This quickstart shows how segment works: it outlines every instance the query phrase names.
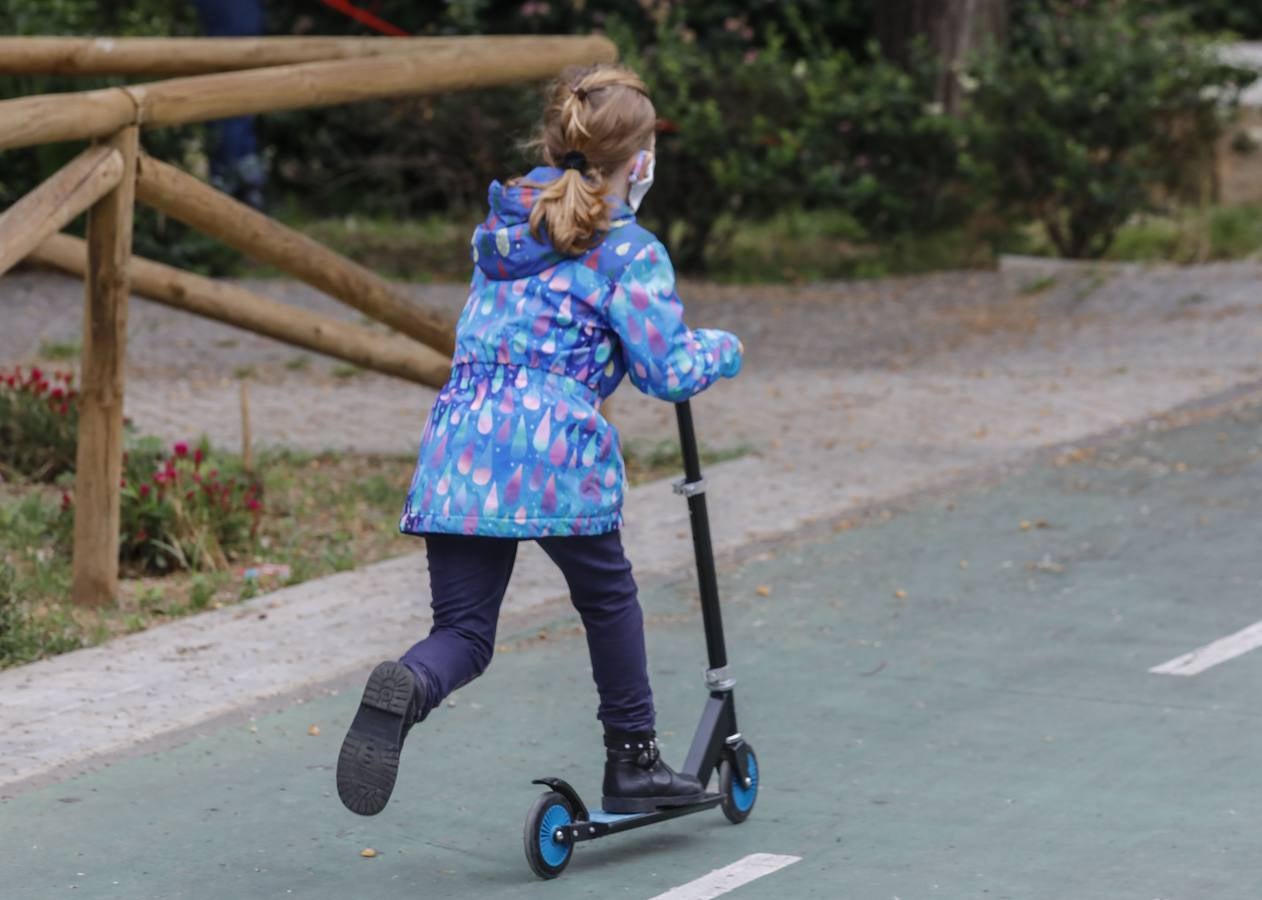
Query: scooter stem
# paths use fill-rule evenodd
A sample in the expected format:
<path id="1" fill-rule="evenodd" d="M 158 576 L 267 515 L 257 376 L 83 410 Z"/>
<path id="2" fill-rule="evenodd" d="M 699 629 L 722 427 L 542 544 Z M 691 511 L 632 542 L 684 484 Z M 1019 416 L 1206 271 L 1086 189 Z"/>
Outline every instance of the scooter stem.
<path id="1" fill-rule="evenodd" d="M 676 491 L 686 496 L 689 508 L 692 534 L 697 567 L 701 606 L 710 670 L 721 670 L 727 665 L 727 660 L 712 544 L 698 450 L 689 400 L 676 404 L 681 449 L 685 474 L 684 480 L 676 484 Z"/>

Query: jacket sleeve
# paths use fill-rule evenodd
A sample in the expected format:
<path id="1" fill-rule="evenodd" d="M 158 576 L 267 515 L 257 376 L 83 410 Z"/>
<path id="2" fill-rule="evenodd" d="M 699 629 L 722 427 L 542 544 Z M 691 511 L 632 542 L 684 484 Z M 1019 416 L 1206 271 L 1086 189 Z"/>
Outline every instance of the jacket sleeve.
<path id="1" fill-rule="evenodd" d="M 617 280 L 608 307 L 609 323 L 619 337 L 624 361 L 631 380 L 643 393 L 672 402 L 680 402 L 704 390 L 720 377 L 734 377 L 741 368 L 743 348 L 734 334 L 716 329 L 689 329 L 683 321 L 683 305 L 675 290 L 675 274 L 666 250 L 660 242 L 654 241 L 641 248 Z"/>

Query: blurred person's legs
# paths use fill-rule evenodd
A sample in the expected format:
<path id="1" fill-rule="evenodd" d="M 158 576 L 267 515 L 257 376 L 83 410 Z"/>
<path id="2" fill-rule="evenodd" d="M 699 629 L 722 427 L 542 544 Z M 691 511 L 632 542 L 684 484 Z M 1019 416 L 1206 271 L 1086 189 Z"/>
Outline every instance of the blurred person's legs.
<path id="1" fill-rule="evenodd" d="M 256 139 L 253 116 L 242 116 L 211 123 L 210 175 L 212 183 L 219 189 L 256 208 L 263 207 L 266 172 Z M 204 32 L 211 37 L 245 37 L 262 35 L 264 26 L 262 0 L 194 0 Z"/>

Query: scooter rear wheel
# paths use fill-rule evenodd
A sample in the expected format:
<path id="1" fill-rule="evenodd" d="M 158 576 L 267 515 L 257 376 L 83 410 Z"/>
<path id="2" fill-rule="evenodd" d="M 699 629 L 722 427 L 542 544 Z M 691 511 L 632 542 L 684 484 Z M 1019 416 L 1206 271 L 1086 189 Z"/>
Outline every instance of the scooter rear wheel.
<path id="1" fill-rule="evenodd" d="M 759 783 L 759 775 L 756 755 L 751 747 L 747 749 L 748 754 L 749 784 L 745 784 L 738 779 L 731 761 L 726 759 L 719 766 L 719 783 L 722 796 L 721 809 L 727 819 L 734 824 L 739 824 L 745 821 L 752 812 L 757 798 Z"/>
<path id="2" fill-rule="evenodd" d="M 573 844 L 556 841 L 555 834 L 557 829 L 572 822 L 573 810 L 568 800 L 558 792 L 553 791 L 542 794 L 535 802 L 526 818 L 523 835 L 525 854 L 532 871 L 542 879 L 556 878 L 563 872 L 573 855 Z"/>

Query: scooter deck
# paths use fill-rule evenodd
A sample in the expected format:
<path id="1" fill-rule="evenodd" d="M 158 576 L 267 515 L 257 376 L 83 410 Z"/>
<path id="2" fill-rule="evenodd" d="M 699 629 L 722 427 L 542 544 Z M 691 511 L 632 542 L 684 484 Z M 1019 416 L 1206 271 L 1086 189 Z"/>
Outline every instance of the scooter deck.
<path id="1" fill-rule="evenodd" d="M 703 800 L 677 807 L 665 807 L 646 813 L 617 814 L 599 810 L 591 810 L 586 818 L 577 820 L 565 827 L 569 839 L 575 842 L 591 840 L 654 823 L 714 808 L 722 802 L 722 795 L 715 793 L 704 795 Z"/>

